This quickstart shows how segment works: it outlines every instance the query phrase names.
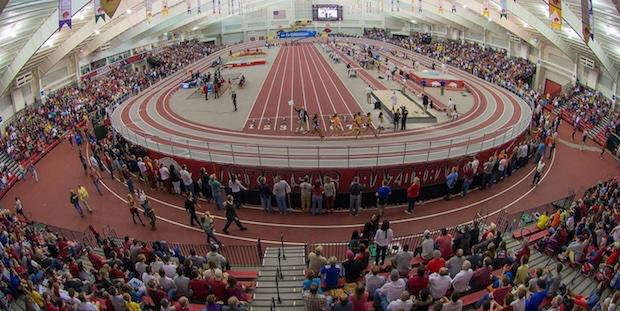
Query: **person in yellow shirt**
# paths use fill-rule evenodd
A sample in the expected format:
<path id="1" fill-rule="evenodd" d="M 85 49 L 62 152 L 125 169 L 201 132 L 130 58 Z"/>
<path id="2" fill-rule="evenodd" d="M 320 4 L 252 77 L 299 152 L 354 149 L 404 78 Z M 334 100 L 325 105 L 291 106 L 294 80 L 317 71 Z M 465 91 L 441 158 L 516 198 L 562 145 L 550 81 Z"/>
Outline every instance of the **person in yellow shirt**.
<path id="1" fill-rule="evenodd" d="M 132 301 L 131 297 L 128 293 L 124 293 L 123 296 L 127 310 L 132 311 L 140 311 L 142 310 L 140 304 Z"/>
<path id="2" fill-rule="evenodd" d="M 538 229 L 542 230 L 546 228 L 549 221 L 549 216 L 548 216 L 546 211 L 544 211 L 543 214 L 541 214 L 537 222 L 537 225 L 536 225 Z"/>
<path id="3" fill-rule="evenodd" d="M 77 191 L 78 197 L 80 201 L 87 209 L 89 213 L 92 213 L 92 209 L 90 207 L 88 203 L 88 200 L 89 194 L 86 188 L 82 185 L 78 185 Z"/>
<path id="4" fill-rule="evenodd" d="M 525 255 L 521 258 L 521 264 L 517 270 L 514 283 L 516 285 L 526 284 L 527 281 L 529 276 L 529 265 L 528 267 L 529 257 Z"/>

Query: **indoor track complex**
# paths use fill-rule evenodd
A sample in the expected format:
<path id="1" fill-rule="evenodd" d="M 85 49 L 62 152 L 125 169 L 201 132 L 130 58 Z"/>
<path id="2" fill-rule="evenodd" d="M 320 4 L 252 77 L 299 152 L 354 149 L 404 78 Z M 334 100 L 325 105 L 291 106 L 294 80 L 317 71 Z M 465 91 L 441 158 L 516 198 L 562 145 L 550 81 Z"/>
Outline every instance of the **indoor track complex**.
<path id="1" fill-rule="evenodd" d="M 620 73 L 620 3 L 610 0 L 332 0 L 0 0 L 0 310 L 95 311 L 257 311 L 568 310 L 620 311 L 620 107 L 617 102 Z"/>

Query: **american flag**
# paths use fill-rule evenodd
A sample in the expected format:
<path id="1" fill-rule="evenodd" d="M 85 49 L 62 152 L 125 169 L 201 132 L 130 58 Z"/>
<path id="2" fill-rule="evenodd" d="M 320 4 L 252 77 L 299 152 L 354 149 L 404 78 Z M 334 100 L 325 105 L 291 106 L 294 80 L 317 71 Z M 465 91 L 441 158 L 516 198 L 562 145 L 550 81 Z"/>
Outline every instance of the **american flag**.
<path id="1" fill-rule="evenodd" d="M 286 10 L 274 10 L 273 13 L 273 19 L 286 19 Z"/>

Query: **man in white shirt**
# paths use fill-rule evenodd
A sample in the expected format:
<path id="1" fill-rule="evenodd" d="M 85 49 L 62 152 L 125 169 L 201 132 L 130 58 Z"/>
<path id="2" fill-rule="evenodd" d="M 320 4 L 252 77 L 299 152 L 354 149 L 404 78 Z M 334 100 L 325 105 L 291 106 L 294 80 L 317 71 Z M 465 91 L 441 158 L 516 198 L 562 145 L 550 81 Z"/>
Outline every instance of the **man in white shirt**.
<path id="1" fill-rule="evenodd" d="M 396 109 L 397 105 L 397 96 L 395 91 L 393 91 L 392 96 L 391 94 L 390 100 L 392 107 L 392 111 L 394 111 Z"/>
<path id="2" fill-rule="evenodd" d="M 393 269 L 390 274 L 390 281 L 386 283 L 380 288 L 376 290 L 374 295 L 375 301 L 380 302 L 383 310 L 388 310 L 388 306 L 390 302 L 394 301 L 399 298 L 402 292 L 406 290 L 406 284 L 404 280 L 400 278 L 398 271 L 399 270 Z"/>
<path id="3" fill-rule="evenodd" d="M 536 170 L 534 175 L 532 183 L 532 187 L 537 185 L 540 180 L 542 174 L 544 170 L 545 166 L 544 160 L 541 158 L 537 164 L 536 166 Z"/>
<path id="4" fill-rule="evenodd" d="M 371 96 L 373 91 L 372 87 L 369 84 L 367 88 L 366 87 L 366 92 L 367 104 L 372 104 L 371 100 Z"/>
<path id="5" fill-rule="evenodd" d="M 410 295 L 408 291 L 403 291 L 400 296 L 400 298 L 390 303 L 387 308 L 387 311 L 395 311 L 400 310 L 405 311 L 409 311 L 411 310 L 413 305 L 413 301 L 410 299 Z"/>
<path id="6" fill-rule="evenodd" d="M 195 197 L 195 190 L 193 186 L 192 175 L 187 169 L 187 165 L 183 165 L 181 170 L 180 172 L 180 176 L 182 180 L 183 184 L 185 188 L 184 192 L 190 191 Z"/>
<path id="7" fill-rule="evenodd" d="M 422 253 L 421 255 L 424 260 L 430 260 L 432 257 L 434 249 L 434 242 L 431 237 L 430 231 L 429 230 L 425 230 L 424 235 L 424 239 L 421 246 L 422 246 Z"/>
<path id="8" fill-rule="evenodd" d="M 434 273 L 429 276 L 429 289 L 431 296 L 435 299 L 439 299 L 443 297 L 451 286 L 452 280 L 448 274 L 448 269 L 444 267 L 440 269 L 438 273 Z"/>
<path id="9" fill-rule="evenodd" d="M 471 263 L 467 260 L 463 262 L 461 272 L 457 273 L 452 281 L 452 286 L 455 292 L 463 293 L 469 289 L 469 283 L 473 274 L 473 270 L 471 268 Z"/>
<path id="10" fill-rule="evenodd" d="M 146 184 L 149 184 L 147 173 L 147 170 L 146 165 L 142 158 L 140 158 L 142 157 L 138 158 L 137 165 L 141 176 L 140 176 Z"/>
<path id="11" fill-rule="evenodd" d="M 449 275 L 453 278 L 457 275 L 456 274 L 460 272 L 464 262 L 466 260 L 462 253 L 464 253 L 462 249 L 458 249 L 455 255 L 450 258 L 446 263 L 446 267 L 447 267 L 449 271 Z"/>
<path id="12" fill-rule="evenodd" d="M 174 297 L 174 292 L 176 292 L 176 285 L 173 279 L 167 276 L 166 275 L 164 270 L 160 268 L 159 273 L 159 275 L 158 280 L 161 287 L 161 288 L 169 294 L 169 297 Z"/>
<path id="13" fill-rule="evenodd" d="M 479 164 L 479 159 L 478 161 L 477 157 L 473 157 L 473 158 L 471 162 L 471 167 L 473 171 L 475 177 L 476 174 L 477 176 Z"/>

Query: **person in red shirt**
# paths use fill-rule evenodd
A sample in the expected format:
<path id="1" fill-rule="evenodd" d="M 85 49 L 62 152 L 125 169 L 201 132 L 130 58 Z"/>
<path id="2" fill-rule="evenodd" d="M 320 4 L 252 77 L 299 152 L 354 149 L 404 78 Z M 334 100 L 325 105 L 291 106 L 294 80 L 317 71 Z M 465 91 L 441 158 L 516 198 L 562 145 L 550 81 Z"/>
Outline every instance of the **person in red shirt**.
<path id="1" fill-rule="evenodd" d="M 441 228 L 441 235 L 435 239 L 435 244 L 438 245 L 442 257 L 445 259 L 449 259 L 452 255 L 452 243 L 453 239 L 451 235 L 447 233 L 447 229 L 443 228 L 442 230 Z"/>
<path id="2" fill-rule="evenodd" d="M 414 177 L 412 184 L 408 187 L 407 192 L 408 209 L 404 212 L 407 214 L 411 214 L 412 213 L 414 208 L 415 208 L 415 203 L 418 197 L 419 197 L 420 187 L 420 181 L 418 177 Z"/>
<path id="3" fill-rule="evenodd" d="M 203 87 L 203 92 L 205 96 L 205 100 L 208 101 L 208 85 L 206 82 Z"/>
<path id="4" fill-rule="evenodd" d="M 462 189 L 462 196 L 465 197 L 468 193 L 469 188 L 474 179 L 475 173 L 473 169 L 473 165 L 472 162 L 468 162 L 465 166 L 463 170 L 464 178 Z"/>
<path id="5" fill-rule="evenodd" d="M 429 274 L 436 273 L 443 267 L 445 267 L 445 261 L 441 256 L 441 252 L 438 250 L 434 250 L 433 253 L 433 259 L 430 260 L 427 265 L 427 269 L 429 272 Z"/>
<path id="6" fill-rule="evenodd" d="M 93 267 L 96 271 L 99 271 L 104 265 L 104 259 L 100 256 L 97 254 L 93 252 L 91 248 L 88 248 L 87 251 L 87 256 Z"/>
<path id="7" fill-rule="evenodd" d="M 227 301 L 228 295 L 227 291 L 226 290 L 226 284 L 223 280 L 222 270 L 217 269 L 214 274 L 214 276 L 209 282 L 209 284 L 211 288 L 212 293 L 216 296 L 217 301 Z"/>
<path id="8" fill-rule="evenodd" d="M 423 288 L 427 288 L 429 281 L 428 277 L 426 274 L 426 270 L 424 266 L 420 265 L 417 269 L 416 275 L 413 275 L 407 280 L 406 287 L 409 292 L 411 296 L 417 297 L 419 293 Z"/>
<path id="9" fill-rule="evenodd" d="M 198 271 L 191 271 L 191 279 L 188 286 L 192 292 L 192 301 L 204 301 L 209 293 L 209 284 L 207 280 L 198 277 Z"/>

